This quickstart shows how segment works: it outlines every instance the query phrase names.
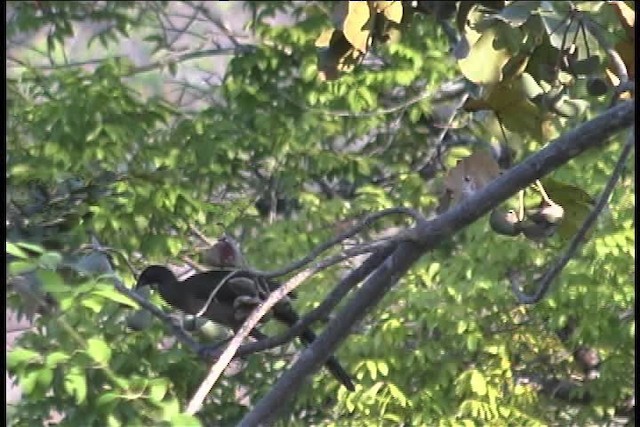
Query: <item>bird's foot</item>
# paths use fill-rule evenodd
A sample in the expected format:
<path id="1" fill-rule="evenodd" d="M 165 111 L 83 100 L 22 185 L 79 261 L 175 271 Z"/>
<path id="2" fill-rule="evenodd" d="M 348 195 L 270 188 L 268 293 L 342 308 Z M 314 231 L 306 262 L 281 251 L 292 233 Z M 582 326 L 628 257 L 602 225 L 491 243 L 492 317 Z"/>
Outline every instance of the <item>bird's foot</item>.
<path id="1" fill-rule="evenodd" d="M 226 339 L 219 342 L 213 344 L 201 346 L 198 350 L 198 355 L 202 358 L 210 359 L 215 357 L 216 358 L 218 357 L 221 349 L 222 349 L 223 345 L 227 343 L 230 339 Z"/>

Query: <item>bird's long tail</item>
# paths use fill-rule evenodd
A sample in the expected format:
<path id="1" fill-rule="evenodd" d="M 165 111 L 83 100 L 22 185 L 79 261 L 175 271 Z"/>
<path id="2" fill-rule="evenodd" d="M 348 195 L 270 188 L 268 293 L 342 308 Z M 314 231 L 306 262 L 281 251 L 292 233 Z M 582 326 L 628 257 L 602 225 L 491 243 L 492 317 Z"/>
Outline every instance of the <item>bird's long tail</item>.
<path id="1" fill-rule="evenodd" d="M 325 366 L 332 375 L 342 384 L 350 391 L 355 391 L 355 387 L 350 376 L 346 371 L 340 364 L 335 356 L 331 355 L 325 362 Z M 301 341 L 306 345 L 311 344 L 316 338 L 315 333 L 309 329 L 305 329 L 300 336 Z"/>
<path id="2" fill-rule="evenodd" d="M 335 356 L 331 355 L 325 362 L 325 366 L 332 375 L 346 388 L 350 391 L 355 391 L 355 387 L 350 376 L 338 361 Z M 289 305 L 288 307 L 277 307 L 274 311 L 274 317 L 281 321 L 289 326 L 293 326 L 298 321 L 299 317 L 292 309 Z M 308 328 L 302 331 L 299 337 L 302 343 L 306 346 L 310 345 L 316 338 L 316 334 Z"/>

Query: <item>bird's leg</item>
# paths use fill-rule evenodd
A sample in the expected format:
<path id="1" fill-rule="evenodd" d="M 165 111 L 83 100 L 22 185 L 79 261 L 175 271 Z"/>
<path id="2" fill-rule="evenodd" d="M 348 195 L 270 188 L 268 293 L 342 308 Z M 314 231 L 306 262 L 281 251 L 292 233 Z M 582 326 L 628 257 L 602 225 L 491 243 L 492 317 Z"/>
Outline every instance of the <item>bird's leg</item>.
<path id="1" fill-rule="evenodd" d="M 210 345 L 201 346 L 198 351 L 198 355 L 203 358 L 209 359 L 219 354 L 221 348 L 234 337 L 230 337 Z M 269 337 L 257 329 L 253 329 L 250 333 L 250 336 L 257 341 L 260 341 Z"/>
<path id="2" fill-rule="evenodd" d="M 236 320 L 241 322 L 245 321 L 248 316 L 255 310 L 257 306 L 261 304 L 263 300 L 256 296 L 250 296 L 239 296 L 233 301 L 234 315 Z M 269 312 L 261 320 L 262 323 L 267 320 L 271 317 L 271 313 Z"/>
<path id="3" fill-rule="evenodd" d="M 231 340 L 231 337 L 222 340 L 218 342 L 212 344 L 201 346 L 198 350 L 198 355 L 203 358 L 211 358 L 213 354 L 215 354 L 220 348 Z"/>

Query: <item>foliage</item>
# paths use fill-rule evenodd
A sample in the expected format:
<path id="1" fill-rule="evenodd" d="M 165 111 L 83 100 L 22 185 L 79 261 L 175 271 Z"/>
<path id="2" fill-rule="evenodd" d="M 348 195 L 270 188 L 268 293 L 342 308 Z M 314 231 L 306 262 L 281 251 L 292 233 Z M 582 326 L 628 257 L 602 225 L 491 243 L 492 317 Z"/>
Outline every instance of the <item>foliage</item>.
<path id="1" fill-rule="evenodd" d="M 434 211 L 447 182 L 444 171 L 475 152 L 508 144 L 517 162 L 555 137 L 606 108 L 612 95 L 603 46 L 584 28 L 596 24 L 614 47 L 629 42 L 627 3 L 571 2 L 462 2 L 450 13 L 438 8 L 440 2 L 350 2 L 244 2 L 251 45 L 225 27 L 207 5 L 177 2 L 10 2 L 7 26 L 9 60 L 18 65 L 7 71 L 7 256 L 9 261 L 8 304 L 34 318 L 34 326 L 8 355 L 7 370 L 18 380 L 24 396 L 8 417 L 8 425 L 40 424 L 53 410 L 64 414 L 64 425 L 232 425 L 247 411 L 245 392 L 254 404 L 293 358 L 293 346 L 257 354 L 236 363 L 241 368 L 215 386 L 197 419 L 182 412 L 208 369 L 189 349 L 167 341 L 167 332 L 156 318 L 144 332 L 128 329 L 127 319 L 137 305 L 112 288 L 116 278 L 132 284 L 135 278 L 122 257 L 114 256 L 109 267 L 99 266 L 81 247 L 93 237 L 125 254 L 138 270 L 151 263 L 175 263 L 198 254 L 189 231 L 195 226 L 211 237 L 226 231 L 239 237 L 252 267 L 273 270 L 296 260 L 363 214 L 394 206 L 409 206 L 426 213 Z M 346 393 L 322 371 L 285 411 L 281 425 L 513 425 L 592 424 L 611 419 L 615 410 L 633 391 L 634 322 L 621 315 L 634 305 L 634 162 L 628 168 L 590 240 L 557 280 L 550 296 L 534 307 L 516 305 L 505 274 L 516 267 L 529 281 L 551 263 L 575 232 L 611 174 L 621 145 L 620 139 L 555 171 L 543 184 L 553 200 L 564 206 L 567 217 L 556 235 L 542 243 L 495 234 L 483 219 L 454 236 L 417 264 L 358 327 L 338 351 L 339 358 L 359 383 L 356 393 Z M 123 55 L 109 55 L 90 66 L 73 64 L 71 43 L 87 23 L 101 29 L 93 34 L 105 48 L 114 49 L 122 42 L 137 41 L 155 58 L 145 67 Z M 344 273 L 345 266 L 317 274 L 300 289 L 296 307 L 303 313 L 315 306 Z M 587 403 L 566 402 L 533 387 L 531 379 L 571 378 L 592 396 Z M 570 355 L 581 344 L 597 349 L 603 361 L 598 379 L 589 382 Z M 195 33 L 186 49 L 178 49 L 167 18 L 172 14 L 190 17 Z M 214 77 L 221 50 L 234 50 L 214 84 L 194 84 L 188 64 L 194 61 Z M 25 34 L 46 39 L 44 54 L 9 42 Z M 200 45 L 212 29 L 227 36 L 227 47 Z M 406 221 L 386 219 L 358 239 L 366 239 L 391 226 L 407 226 Z M 586 84 L 596 78 L 607 82 L 605 93 L 590 93 Z M 164 84 L 162 93 L 149 93 L 148 74 Z M 46 308 L 45 291 L 57 301 L 56 309 Z M 452 81 L 462 90 L 446 90 Z M 462 37 L 451 40 L 449 28 Z"/>

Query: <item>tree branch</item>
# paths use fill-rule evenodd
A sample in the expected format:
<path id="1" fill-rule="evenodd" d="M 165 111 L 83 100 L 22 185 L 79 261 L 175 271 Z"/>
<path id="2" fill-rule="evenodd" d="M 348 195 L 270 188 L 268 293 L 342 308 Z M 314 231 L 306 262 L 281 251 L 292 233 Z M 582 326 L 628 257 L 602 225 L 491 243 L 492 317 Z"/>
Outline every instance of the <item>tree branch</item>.
<path id="1" fill-rule="evenodd" d="M 242 427 L 264 425 L 273 422 L 277 414 L 275 408 L 281 408 L 298 391 L 307 375 L 318 369 L 326 359 L 348 335 L 352 325 L 363 317 L 409 269 L 415 261 L 442 241 L 478 219 L 521 189 L 571 160 L 590 148 L 602 145 L 606 139 L 622 129 L 633 125 L 635 109 L 633 101 L 627 101 L 614 107 L 597 117 L 568 132 L 502 175 L 463 202 L 433 219 L 417 226 L 414 231 L 416 239 L 399 243 L 397 248 L 366 281 L 341 310 L 327 325 L 323 333 L 304 351 L 293 365 L 278 380 L 272 388 L 239 423 Z"/>
<path id="2" fill-rule="evenodd" d="M 335 245 L 343 241 L 352 237 L 382 217 L 397 214 L 401 214 L 411 216 L 419 224 L 426 222 L 426 218 L 419 212 L 413 209 L 404 207 L 396 207 L 385 209 L 368 215 L 356 225 L 335 237 L 319 245 L 315 248 L 305 257 L 281 269 L 270 272 L 255 270 L 247 270 L 248 273 L 267 278 L 273 278 L 282 276 L 303 267 L 311 262 L 323 252 Z M 343 251 L 344 256 L 339 256 L 341 260 L 364 253 L 372 251 L 371 247 L 375 246 L 375 241 L 363 250 L 359 250 L 359 246 Z M 331 261 L 332 265 L 337 261 Z"/>

